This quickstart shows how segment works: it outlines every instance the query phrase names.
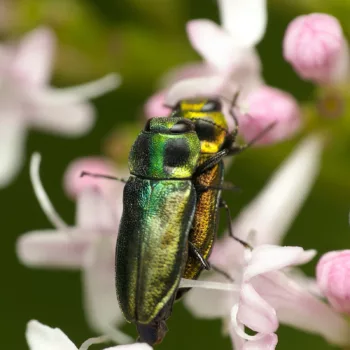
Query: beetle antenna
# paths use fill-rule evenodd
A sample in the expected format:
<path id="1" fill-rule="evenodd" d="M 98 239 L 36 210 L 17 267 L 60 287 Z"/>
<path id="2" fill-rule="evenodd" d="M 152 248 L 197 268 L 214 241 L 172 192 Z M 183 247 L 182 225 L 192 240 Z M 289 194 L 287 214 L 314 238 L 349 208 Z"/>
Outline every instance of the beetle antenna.
<path id="1" fill-rule="evenodd" d="M 80 175 L 80 177 L 84 177 L 86 176 L 96 178 L 101 178 L 118 181 L 125 183 L 127 182 L 127 180 L 122 178 L 120 178 L 113 176 L 105 174 L 93 173 L 86 171 L 82 171 Z"/>

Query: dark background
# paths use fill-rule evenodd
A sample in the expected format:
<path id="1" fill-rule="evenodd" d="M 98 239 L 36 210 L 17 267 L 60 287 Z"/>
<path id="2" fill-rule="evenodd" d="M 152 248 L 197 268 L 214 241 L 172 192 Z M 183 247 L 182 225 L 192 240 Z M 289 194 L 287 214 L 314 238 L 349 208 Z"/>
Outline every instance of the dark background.
<path id="1" fill-rule="evenodd" d="M 26 152 L 27 160 L 25 168 L 10 186 L 0 192 L 1 224 L 1 253 L 0 324 L 2 347 L 10 349 L 26 349 L 24 331 L 27 320 L 36 319 L 45 324 L 61 328 L 78 345 L 92 335 L 85 322 L 82 306 L 81 276 L 79 272 L 32 270 L 18 264 L 14 249 L 16 238 L 27 231 L 51 228 L 34 197 L 28 173 L 28 160 L 33 151 L 40 151 L 43 157 L 42 176 L 44 184 L 57 210 L 66 221 L 73 224 L 75 204 L 65 197 L 62 187 L 62 176 L 69 162 L 81 156 L 116 153 L 111 150 L 111 135 L 126 129 L 133 133 L 143 122 L 141 118 L 143 104 L 151 94 L 157 90 L 157 80 L 173 66 L 200 59 L 191 48 L 186 37 L 185 24 L 189 19 L 200 18 L 219 19 L 215 0 L 123 0 L 27 0 L 20 1 L 10 0 L 8 13 L 2 26 L 1 35 L 4 39 L 15 38 L 38 25 L 47 24 L 55 30 L 58 36 L 58 52 L 56 56 L 53 84 L 57 86 L 67 86 L 91 80 L 111 71 L 119 72 L 125 81 L 119 89 L 94 101 L 98 112 L 97 126 L 86 136 L 73 140 L 33 131 L 29 133 Z M 325 153 L 322 172 L 306 204 L 287 235 L 285 243 L 316 249 L 321 253 L 329 250 L 349 248 L 349 231 L 347 219 L 349 208 L 349 143 L 345 128 L 336 125 L 349 125 L 346 114 L 341 121 L 337 120 L 329 122 L 335 126 Z M 314 102 L 314 86 L 301 81 L 282 57 L 282 40 L 287 24 L 296 15 L 314 10 L 333 9 L 325 1 L 313 2 L 308 9 L 308 1 L 289 7 L 281 2 L 270 1 L 267 33 L 258 48 L 263 64 L 263 75 L 268 84 L 287 90 L 300 100 Z M 275 168 L 292 149 L 297 139 L 280 145 L 249 150 L 237 158 L 226 177 L 244 189 L 241 194 L 225 194 L 234 215 L 257 194 Z M 195 320 L 181 303 L 177 303 L 169 325 L 170 331 L 159 349 L 231 349 L 230 340 L 221 336 L 221 321 Z M 317 349 L 332 349 L 323 339 L 282 326 L 279 330 L 279 349 L 294 349 L 296 344 L 302 348 Z M 314 274 L 316 259 L 303 269 L 310 275 Z M 125 331 L 135 334 L 132 326 L 126 326 Z M 119 164 L 126 154 L 118 154 Z"/>

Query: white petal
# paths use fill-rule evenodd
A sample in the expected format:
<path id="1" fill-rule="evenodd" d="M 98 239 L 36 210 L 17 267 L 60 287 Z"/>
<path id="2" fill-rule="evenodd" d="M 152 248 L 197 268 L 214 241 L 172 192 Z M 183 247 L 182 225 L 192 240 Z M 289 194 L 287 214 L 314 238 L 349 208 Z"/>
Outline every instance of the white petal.
<path id="1" fill-rule="evenodd" d="M 55 41 L 55 37 L 53 33 L 50 29 L 42 27 L 31 32 L 24 36 L 19 45 L 16 52 L 10 68 L 15 77 L 21 79 L 24 83 L 28 83 L 32 85 L 44 85 L 49 79 L 51 73 Z"/>
<path id="2" fill-rule="evenodd" d="M 113 207 L 106 198 L 98 189 L 92 188 L 87 188 L 79 195 L 77 205 L 77 214 L 76 221 L 78 226 L 91 232 L 96 234 L 103 233 L 116 237 L 118 230 L 119 220 L 116 216 L 115 207 Z"/>
<path id="3" fill-rule="evenodd" d="M 123 323 L 124 318 L 119 307 L 115 291 L 115 239 L 106 237 L 96 240 L 94 245 L 92 245 L 86 258 L 83 277 L 85 298 L 84 299 L 85 309 L 90 326 L 97 332 L 111 336 L 113 340 L 119 343 L 127 343 L 132 342 L 131 338 L 118 331 L 117 326 Z"/>
<path id="4" fill-rule="evenodd" d="M 251 254 L 251 258 L 244 272 L 244 280 L 247 281 L 257 275 L 295 265 L 303 264 L 307 262 L 306 257 L 310 260 L 315 256 L 316 252 L 314 251 L 309 252 L 305 252 L 303 248 L 299 247 L 295 247 L 287 246 L 285 247 L 269 245 L 261 245 L 254 249 Z"/>
<path id="5" fill-rule="evenodd" d="M 276 313 L 273 307 L 266 302 L 254 289 L 251 284 L 247 283 L 243 283 L 241 291 L 241 295 L 238 309 L 237 318 L 241 323 L 253 330 L 259 333 L 264 333 L 266 334 L 275 332 L 279 326 L 277 318 Z"/>
<path id="6" fill-rule="evenodd" d="M 311 294 L 304 288 L 280 271 L 275 271 L 267 274 L 257 276 L 252 280 L 252 284 L 260 295 L 276 310 L 278 318 L 281 322 L 303 330 L 323 336 L 328 342 L 339 345 L 350 344 L 350 339 L 349 324 L 342 316 L 327 305 L 318 298 Z"/>
<path id="7" fill-rule="evenodd" d="M 159 84 L 162 89 L 166 88 L 181 80 L 198 77 L 215 75 L 217 72 L 215 68 L 210 65 L 203 62 L 196 62 L 192 63 L 189 63 L 182 65 L 176 67 L 171 69 L 162 76 Z"/>
<path id="8" fill-rule="evenodd" d="M 276 347 L 278 340 L 277 335 L 273 333 L 272 334 L 268 334 L 261 338 L 261 339 L 254 341 L 247 341 L 244 345 L 242 349 L 243 350 L 274 350 Z"/>
<path id="9" fill-rule="evenodd" d="M 266 30 L 267 18 L 267 9 L 266 0 L 219 0 L 219 7 L 222 25 L 232 37 L 232 39 L 236 45 L 243 47 L 253 47 L 261 40 Z"/>
<path id="10" fill-rule="evenodd" d="M 0 187 L 4 187 L 8 185 L 13 178 L 20 170 L 23 162 L 26 136 L 26 125 L 23 119 L 14 110 L 14 114 L 11 113 L 5 116 L 1 115 L 4 111 L 0 113 Z"/>
<path id="11" fill-rule="evenodd" d="M 60 329 L 56 328 L 52 328 L 44 325 L 35 320 L 31 320 L 27 325 L 26 333 L 26 337 L 30 350 L 77 350 L 77 348 L 72 342 Z"/>
<path id="12" fill-rule="evenodd" d="M 143 343 L 134 343 L 136 344 L 123 345 L 112 347 L 104 350 L 152 350 L 152 347 L 147 344 Z"/>
<path id="13" fill-rule="evenodd" d="M 28 111 L 29 115 L 28 119 L 31 126 L 34 128 L 48 132 L 70 136 L 79 136 L 84 134 L 90 130 L 94 124 L 95 120 L 95 112 L 93 106 L 88 103 L 79 103 L 81 104 L 63 105 L 52 106 L 48 105 L 42 105 L 38 104 Z"/>
<path id="14" fill-rule="evenodd" d="M 73 231 L 69 232 L 61 232 L 53 230 L 49 230 L 45 231 L 35 231 L 22 235 L 17 241 L 16 249 L 19 260 L 24 264 L 31 267 L 54 268 L 60 268 L 77 269 L 81 268 L 88 247 L 90 243 L 83 232 L 81 234 Z"/>
<path id="15" fill-rule="evenodd" d="M 236 90 L 237 92 L 238 85 L 230 82 L 226 80 L 226 77 L 217 75 L 213 76 L 205 76 L 201 77 L 182 80 L 172 86 L 168 91 L 166 95 L 165 104 L 171 106 L 175 106 L 178 101 L 184 99 L 188 98 L 203 97 L 203 96 L 208 97 L 212 96 L 215 97 L 223 97 L 232 98 Z"/>
<path id="16" fill-rule="evenodd" d="M 212 65 L 221 71 L 231 71 L 233 66 L 235 66 L 242 58 L 242 50 L 239 48 L 235 39 L 214 22 L 209 20 L 193 20 L 187 23 L 187 28 L 188 36 L 194 49 L 206 60 L 206 62 Z"/>
<path id="17" fill-rule="evenodd" d="M 220 318 L 229 315 L 230 310 L 237 300 L 237 293 L 225 291 L 203 289 L 199 288 L 195 288 L 188 292 L 184 299 L 185 306 L 197 317 L 204 318 Z M 208 281 L 213 281 L 227 283 L 227 281 L 224 277 L 217 275 L 219 274 L 214 273 L 205 280 Z"/>
<path id="18" fill-rule="evenodd" d="M 31 93 L 29 91 L 29 95 L 35 103 L 53 107 L 80 104 L 90 99 L 98 97 L 119 87 L 121 83 L 121 78 L 119 74 L 111 73 L 97 80 L 77 86 L 66 88 L 48 88 L 40 90 L 36 90 Z"/>
<path id="19" fill-rule="evenodd" d="M 301 142 L 291 155 L 287 158 L 276 172 L 262 191 L 240 214 L 236 220 L 234 226 L 234 230 L 243 240 L 247 234 L 253 230 L 257 231 L 256 240 L 256 245 L 265 244 L 279 244 L 282 240 L 309 193 L 316 178 L 319 172 L 321 157 L 324 141 L 320 135 L 312 135 Z"/>

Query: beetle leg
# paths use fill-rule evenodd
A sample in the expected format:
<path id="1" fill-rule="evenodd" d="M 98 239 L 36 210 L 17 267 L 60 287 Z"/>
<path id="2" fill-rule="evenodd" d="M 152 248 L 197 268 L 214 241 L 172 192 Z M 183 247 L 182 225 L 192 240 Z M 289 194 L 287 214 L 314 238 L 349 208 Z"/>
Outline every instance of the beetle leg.
<path id="1" fill-rule="evenodd" d="M 80 177 L 84 177 L 85 176 L 97 178 L 102 178 L 106 179 L 119 181 L 125 183 L 127 182 L 127 179 L 120 178 L 109 175 L 103 174 L 92 173 L 87 171 L 82 171 L 80 175 Z"/>
<path id="2" fill-rule="evenodd" d="M 211 267 L 209 263 L 201 254 L 197 248 L 193 243 L 189 241 L 189 246 L 191 250 L 196 256 L 200 261 L 204 269 L 209 270 L 210 270 Z"/>
<path id="3" fill-rule="evenodd" d="M 198 176 L 204 173 L 211 168 L 217 164 L 227 155 L 228 155 L 229 149 L 226 148 L 216 153 L 215 155 L 208 159 L 197 167 L 194 173 L 194 176 Z"/>
<path id="4" fill-rule="evenodd" d="M 220 199 L 220 203 L 219 205 L 220 207 L 225 209 L 226 210 L 229 226 L 228 224 L 229 231 L 229 235 L 235 240 L 243 245 L 244 247 L 249 249 L 252 250 L 252 247 L 246 242 L 242 240 L 235 236 L 232 230 L 231 221 L 231 215 L 230 210 L 226 202 L 222 199 Z"/>

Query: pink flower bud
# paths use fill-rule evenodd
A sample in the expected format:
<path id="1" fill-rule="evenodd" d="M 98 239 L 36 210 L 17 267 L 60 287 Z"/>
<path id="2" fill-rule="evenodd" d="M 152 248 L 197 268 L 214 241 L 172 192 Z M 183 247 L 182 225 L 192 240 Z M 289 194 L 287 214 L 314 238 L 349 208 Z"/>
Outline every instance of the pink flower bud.
<path id="1" fill-rule="evenodd" d="M 81 177 L 82 170 L 88 172 L 109 175 L 115 175 L 115 171 L 112 165 L 108 162 L 102 158 L 94 157 L 88 157 L 86 158 L 82 158 L 76 161 L 73 161 L 68 167 L 65 173 L 64 178 L 64 187 L 66 192 L 70 197 L 75 198 L 86 188 L 96 188 L 102 192 L 107 193 L 112 189 L 112 186 L 115 186 L 115 181 L 91 177 L 87 176 Z"/>
<path id="2" fill-rule="evenodd" d="M 345 250 L 341 251 L 336 251 L 327 253 L 320 258 L 316 270 L 317 283 L 321 291 L 327 298 L 330 303 L 337 311 L 350 314 L 350 250 Z"/>
<path id="3" fill-rule="evenodd" d="M 297 101 L 289 94 L 278 89 L 267 86 L 262 86 L 250 94 L 246 101 L 249 107 L 248 114 L 239 114 L 239 120 L 240 132 L 247 143 L 254 139 L 273 123 L 277 123 L 268 132 L 257 140 L 253 145 L 261 145 L 275 143 L 289 138 L 294 135 L 301 125 L 301 113 Z"/>
<path id="4" fill-rule="evenodd" d="M 318 13 L 307 15 L 299 16 L 290 23 L 285 34 L 283 45 L 283 50 L 284 58 L 291 64 L 301 77 L 307 80 L 311 80 L 317 83 L 327 83 L 339 78 L 339 74 L 343 76 L 344 70 L 348 69 L 348 62 L 344 65 L 344 58 L 347 57 L 347 44 L 343 35 L 342 29 L 337 19 L 330 15 Z"/>
<path id="5" fill-rule="evenodd" d="M 167 116 L 171 113 L 171 109 L 165 106 L 165 93 L 166 92 L 162 91 L 155 94 L 149 98 L 144 107 L 145 115 L 148 120 L 148 118 L 159 117 Z"/>

